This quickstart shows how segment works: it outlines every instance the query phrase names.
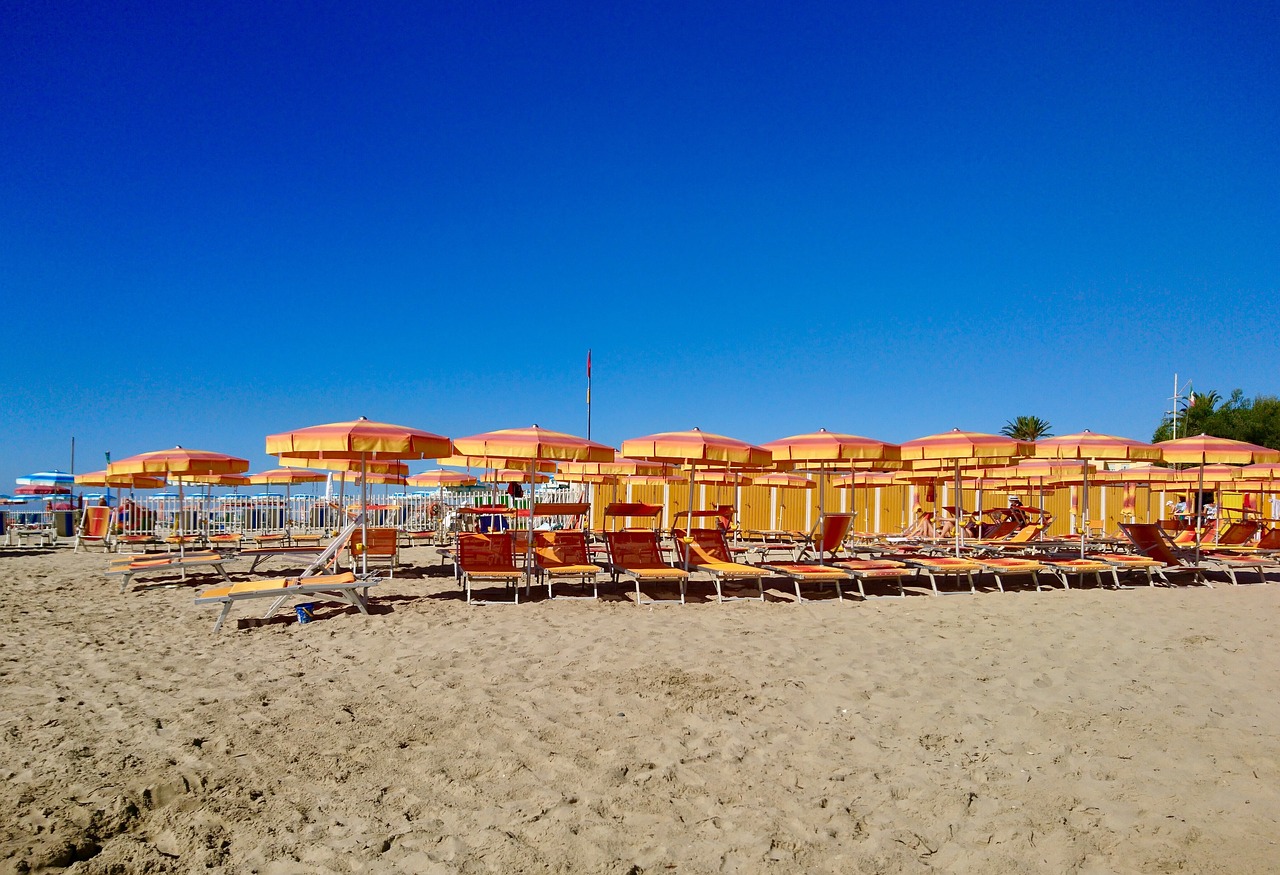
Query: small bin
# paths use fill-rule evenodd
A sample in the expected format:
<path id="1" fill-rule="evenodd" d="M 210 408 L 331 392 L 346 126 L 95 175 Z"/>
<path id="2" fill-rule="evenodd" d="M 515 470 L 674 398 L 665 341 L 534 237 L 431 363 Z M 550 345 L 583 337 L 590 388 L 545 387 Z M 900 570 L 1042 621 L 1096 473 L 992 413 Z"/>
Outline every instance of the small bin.
<path id="1" fill-rule="evenodd" d="M 58 537 L 70 537 L 74 535 L 75 530 L 72 522 L 73 511 L 53 511 L 55 531 Z"/>

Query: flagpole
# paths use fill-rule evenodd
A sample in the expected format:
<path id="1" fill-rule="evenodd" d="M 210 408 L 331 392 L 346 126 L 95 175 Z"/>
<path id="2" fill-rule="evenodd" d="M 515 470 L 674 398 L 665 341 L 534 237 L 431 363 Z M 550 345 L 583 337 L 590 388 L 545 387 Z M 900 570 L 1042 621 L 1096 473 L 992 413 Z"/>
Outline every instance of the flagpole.
<path id="1" fill-rule="evenodd" d="M 586 371 L 587 381 L 586 401 L 587 413 L 587 419 L 586 436 L 587 440 L 591 440 L 592 430 L 591 403 L 592 358 L 590 348 L 587 355 Z"/>

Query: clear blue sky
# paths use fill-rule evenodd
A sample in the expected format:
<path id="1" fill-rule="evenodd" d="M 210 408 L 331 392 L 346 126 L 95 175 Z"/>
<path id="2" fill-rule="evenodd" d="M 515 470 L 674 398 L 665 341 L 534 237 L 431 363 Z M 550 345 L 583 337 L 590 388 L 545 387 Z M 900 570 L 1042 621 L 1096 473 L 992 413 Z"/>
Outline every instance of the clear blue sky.
<path id="1" fill-rule="evenodd" d="M 30 470 L 69 466 L 69 438 L 77 436 L 77 469 L 172 444 L 244 454 L 261 469 L 265 433 L 363 415 L 456 436 L 532 423 L 583 434 L 586 348 L 595 350 L 594 437 L 606 441 L 695 426 L 759 442 L 821 427 L 899 441 L 954 427 L 992 432 L 1020 413 L 1046 417 L 1060 434 L 1087 428 L 1147 439 L 1159 420 L 1176 371 L 1205 389 L 1277 392 L 1276 294 L 1280 289 L 1280 28 L 1274 3 L 885 4 L 827 3 L 465 3 L 292 4 L 3 3 L 0 20 L 0 288 L 8 346 L 1 392 L 0 492 Z"/>

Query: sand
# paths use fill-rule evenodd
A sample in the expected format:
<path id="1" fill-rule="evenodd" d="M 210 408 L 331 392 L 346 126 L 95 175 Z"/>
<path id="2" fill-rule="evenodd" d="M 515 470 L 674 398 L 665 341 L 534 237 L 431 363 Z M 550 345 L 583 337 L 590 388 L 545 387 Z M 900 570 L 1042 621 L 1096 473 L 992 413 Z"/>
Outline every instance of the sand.
<path id="1" fill-rule="evenodd" d="M 1278 586 L 995 593 L 855 602 L 697 604 L 640 608 L 626 602 L 544 601 L 516 606 L 467 607 L 426 547 L 406 552 L 417 566 L 377 590 L 374 616 L 327 607 L 307 626 L 289 620 L 210 635 L 214 611 L 193 606 L 193 585 L 115 591 L 101 554 L 0 555 L 2 733 L 0 738 L 0 871 L 111 872 L 951 872 L 1234 873 L 1280 871 L 1280 743 Z"/>

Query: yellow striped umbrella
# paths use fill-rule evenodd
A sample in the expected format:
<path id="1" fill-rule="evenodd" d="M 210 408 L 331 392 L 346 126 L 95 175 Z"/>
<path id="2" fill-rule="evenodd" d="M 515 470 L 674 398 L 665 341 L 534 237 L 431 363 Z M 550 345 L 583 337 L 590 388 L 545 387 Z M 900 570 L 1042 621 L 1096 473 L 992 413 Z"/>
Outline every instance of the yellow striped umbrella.
<path id="1" fill-rule="evenodd" d="M 772 455 L 768 450 L 731 437 L 705 432 L 695 428 L 688 431 L 660 433 L 624 440 L 621 447 L 623 455 L 629 458 L 690 465 L 694 474 L 699 466 L 717 466 L 763 467 L 772 463 Z M 694 507 L 694 480 L 690 476 L 688 497 L 691 529 Z M 685 551 L 685 570 L 688 570 L 688 551 Z"/>
<path id="2" fill-rule="evenodd" d="M 433 459 L 449 455 L 454 451 L 447 437 L 404 426 L 370 421 L 362 416 L 359 420 L 313 426 L 266 436 L 266 452 L 271 455 L 301 458 L 375 461 L 417 459 Z"/>
<path id="3" fill-rule="evenodd" d="M 322 482 L 328 479 L 327 474 L 310 471 L 298 468 L 282 467 L 248 475 L 247 482 L 254 485 L 289 485 Z"/>
<path id="4" fill-rule="evenodd" d="M 184 502 L 183 477 L 242 474 L 248 470 L 248 460 L 217 452 L 187 449 L 179 446 L 171 449 L 144 453 L 109 463 L 107 470 L 109 476 L 121 474 L 162 474 L 169 478 L 178 475 L 180 508 Z M 183 515 L 180 511 L 178 518 L 179 555 L 184 552 Z"/>
<path id="5" fill-rule="evenodd" d="M 542 428 L 536 424 L 527 428 L 502 429 L 455 440 L 454 445 L 460 455 L 496 459 L 552 461 L 585 461 L 608 462 L 616 458 L 613 448 L 579 437 Z"/>
<path id="6" fill-rule="evenodd" d="M 783 472 L 771 472 L 752 476 L 752 480 L 755 486 L 767 486 L 773 488 L 781 487 L 786 488 L 814 489 L 818 486 L 815 481 L 804 475 Z"/>
<path id="7" fill-rule="evenodd" d="M 1036 441 L 1034 447 L 1034 454 L 1037 458 L 1086 460 L 1095 461 L 1158 461 L 1161 457 L 1161 450 L 1150 443 L 1127 438 L 1084 430 L 1080 433 L 1046 438 Z M 1089 497 L 1088 488 L 1089 470 L 1086 466 L 1081 472 L 1081 558 L 1085 555 L 1089 513 Z"/>
<path id="8" fill-rule="evenodd" d="M 357 420 L 318 425 L 270 435 L 266 439 L 266 453 L 282 457 L 322 460 L 358 460 L 367 475 L 367 462 L 415 459 L 432 459 L 450 455 L 453 451 L 452 443 L 447 437 L 405 426 L 370 421 L 365 416 Z M 367 552 L 362 545 L 367 542 L 367 479 L 361 478 L 361 537 L 362 574 L 367 574 Z M 378 475 L 392 477 L 399 475 Z"/>
<path id="9" fill-rule="evenodd" d="M 122 474 L 110 475 L 104 470 L 75 475 L 75 484 L 84 486 L 114 488 L 145 489 L 162 488 L 166 483 L 165 477 L 145 474 Z"/>
<path id="10" fill-rule="evenodd" d="M 552 461 L 533 460 L 505 457 L 490 457 L 463 455 L 456 454 L 451 456 L 438 459 L 437 463 L 443 466 L 459 468 L 486 468 L 498 467 L 528 471 L 533 470 L 543 473 L 549 473 L 557 471 L 557 464 Z"/>
<path id="11" fill-rule="evenodd" d="M 764 467 L 772 462 L 772 456 L 768 450 L 733 438 L 705 432 L 695 428 L 688 431 L 661 433 L 624 440 L 621 447 L 624 457 L 678 464 L 723 466 L 728 465 Z"/>
<path id="12" fill-rule="evenodd" d="M 1159 442 L 1155 445 L 1160 447 L 1167 462 L 1174 464 L 1197 464 L 1202 467 L 1209 464 L 1246 465 L 1260 463 L 1280 463 L 1280 451 L 1245 442 L 1202 434 Z M 1199 562 L 1201 545 L 1200 526 L 1197 526 L 1196 550 L 1195 557 Z M 1198 492 L 1203 493 L 1202 481 Z"/>
<path id="13" fill-rule="evenodd" d="M 408 464 L 398 461 L 367 461 L 362 464 L 359 459 L 318 459 L 301 457 L 293 458 L 285 456 L 278 458 L 282 467 L 294 469 L 316 469 L 322 471 L 358 471 L 363 470 L 369 473 L 387 474 L 408 476 Z"/>
<path id="14" fill-rule="evenodd" d="M 666 474 L 670 473 L 671 466 L 664 463 L 616 456 L 613 460 L 607 462 L 589 461 L 564 461 L 558 467 L 559 474 L 590 474 L 605 475 Z"/>
<path id="15" fill-rule="evenodd" d="M 1156 444 L 1165 455 L 1165 461 L 1174 464 L 1197 464 L 1202 468 L 1208 464 L 1250 464 L 1280 462 L 1280 451 L 1242 441 L 1200 434 L 1172 440 L 1163 440 Z M 1201 526 L 1196 526 L 1196 563 L 1201 553 Z M 1204 494 L 1204 483 L 1198 480 L 1199 484 L 1198 494 Z"/>
<path id="16" fill-rule="evenodd" d="M 584 438 L 543 428 L 535 424 L 526 428 L 501 429 L 455 440 L 456 452 L 462 455 L 492 459 L 525 460 L 530 462 L 561 461 L 610 462 L 617 456 L 613 448 Z M 528 516 L 528 535 L 526 553 L 526 586 L 531 584 L 533 569 L 534 514 L 530 512 Z M 531 510 L 536 499 L 533 485 L 533 471 L 525 474 L 530 484 L 529 501 Z"/>
<path id="17" fill-rule="evenodd" d="M 1228 464 L 1245 465 L 1257 463 L 1280 463 L 1280 451 L 1250 443 L 1200 434 L 1156 443 L 1167 462 L 1175 464 Z"/>
<path id="18" fill-rule="evenodd" d="M 407 485 L 415 487 L 458 487 L 475 485 L 478 481 L 475 476 L 463 472 L 443 470 L 432 470 L 409 476 L 406 480 Z"/>
<path id="19" fill-rule="evenodd" d="M 545 483 L 550 481 L 550 476 L 546 474 L 529 472 L 516 469 L 498 469 L 483 473 L 479 478 L 481 482 L 498 484 L 523 483 Z"/>
<path id="20" fill-rule="evenodd" d="M 172 449 L 144 453 L 111 462 L 106 470 L 110 476 L 122 474 L 183 475 L 238 474 L 248 471 L 249 464 L 247 460 L 221 453 L 201 450 L 190 450 L 180 446 Z"/>
<path id="21" fill-rule="evenodd" d="M 819 475 L 819 528 L 825 527 L 825 479 L 827 470 L 832 467 L 842 467 L 843 463 L 861 463 L 877 464 L 900 461 L 901 457 L 898 445 L 856 435 L 829 432 L 824 428 L 814 432 L 792 436 L 762 444 L 763 448 L 770 451 L 776 464 L 789 466 L 794 469 L 816 470 Z M 825 554 L 820 550 L 819 564 L 825 564 Z"/>
<path id="22" fill-rule="evenodd" d="M 1006 464 L 1015 459 L 1031 455 L 1033 451 L 1033 442 L 1022 441 L 1002 435 L 962 431 L 957 428 L 948 432 L 926 436 L 905 442 L 899 446 L 901 459 L 914 463 L 928 463 L 936 461 L 950 461 L 953 465 L 958 509 L 960 490 L 961 470 L 965 463 L 994 466 Z M 963 528 L 957 525 L 955 552 L 959 556 L 963 541 Z"/>
<path id="23" fill-rule="evenodd" d="M 332 472 L 333 478 L 344 483 L 364 482 L 370 485 L 404 485 L 408 479 L 403 475 L 397 474 L 361 472 L 348 470 Z"/>

